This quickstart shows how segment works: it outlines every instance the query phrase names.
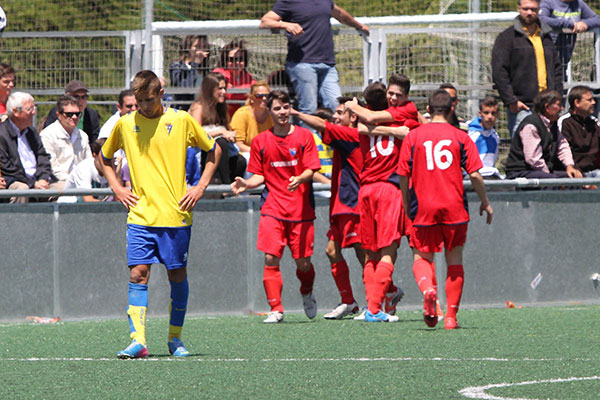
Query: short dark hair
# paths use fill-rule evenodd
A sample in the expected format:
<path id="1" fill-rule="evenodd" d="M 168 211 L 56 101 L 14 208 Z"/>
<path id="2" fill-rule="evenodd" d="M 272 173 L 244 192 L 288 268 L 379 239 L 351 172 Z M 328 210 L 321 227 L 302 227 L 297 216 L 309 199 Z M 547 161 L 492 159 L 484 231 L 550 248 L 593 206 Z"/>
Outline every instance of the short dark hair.
<path id="1" fill-rule="evenodd" d="M 449 83 L 442 83 L 439 87 L 439 89 L 451 89 L 455 91 L 456 92 L 458 92 L 456 88 L 453 84 Z"/>
<path id="2" fill-rule="evenodd" d="M 333 112 L 331 109 L 324 107 L 319 107 L 312 115 L 319 117 L 324 120 L 328 121 L 329 122 L 333 122 Z"/>
<path id="3" fill-rule="evenodd" d="M 132 84 L 132 89 L 137 96 L 142 93 L 153 94 L 158 94 L 162 88 L 162 86 L 159 79 L 155 73 L 149 70 L 142 70 L 137 73 L 134 78 Z"/>
<path id="4" fill-rule="evenodd" d="M 546 110 L 545 110 L 547 105 L 554 103 L 558 101 L 562 101 L 562 94 L 556 90 L 551 89 L 547 89 L 538 93 L 535 97 L 533 101 L 533 111 L 538 114 L 544 114 Z"/>
<path id="5" fill-rule="evenodd" d="M 70 95 L 63 95 L 57 100 L 56 107 L 57 105 L 57 110 L 59 113 L 63 113 L 65 109 L 66 106 L 73 105 L 77 106 L 79 108 L 78 104 L 77 99 Z"/>
<path id="6" fill-rule="evenodd" d="M 479 110 L 482 110 L 483 107 L 493 107 L 498 106 L 498 102 L 496 97 L 492 95 L 488 95 L 479 101 Z"/>
<path id="7" fill-rule="evenodd" d="M 7 75 L 11 74 L 15 74 L 15 70 L 9 65 L 5 63 L 0 63 L 0 78 L 2 78 Z"/>
<path id="8" fill-rule="evenodd" d="M 452 109 L 452 100 L 450 94 L 446 90 L 442 89 L 437 89 L 430 97 L 428 102 L 429 112 L 431 116 L 438 115 L 448 116 Z"/>
<path id="9" fill-rule="evenodd" d="M 529 0 L 535 2 L 539 4 L 540 2 L 540 0 Z M 522 1 L 523 0 L 518 0 L 518 5 L 520 6 Z"/>
<path id="10" fill-rule="evenodd" d="M 394 73 L 389 77 L 388 82 L 388 89 L 390 85 L 396 85 L 400 87 L 403 91 L 405 96 L 409 94 L 411 85 L 410 80 L 407 76 L 398 73 Z"/>
<path id="11" fill-rule="evenodd" d="M 122 107 L 124 103 L 124 97 L 133 96 L 135 96 L 134 91 L 131 89 L 128 89 L 121 91 L 118 98 L 118 103 L 120 107 Z"/>
<path id="12" fill-rule="evenodd" d="M 222 48 L 220 55 L 220 66 L 226 69 L 228 64 L 227 65 L 229 54 L 232 50 L 237 50 L 236 53 L 239 52 L 241 53 L 241 58 L 247 68 L 248 62 L 248 52 L 245 46 L 245 40 L 236 38 L 231 41 Z"/>
<path id="13" fill-rule="evenodd" d="M 287 92 L 280 90 L 275 90 L 271 92 L 270 92 L 268 96 L 267 97 L 267 101 L 266 106 L 270 109 L 274 100 L 278 100 L 283 103 L 290 103 L 290 98 Z"/>
<path id="14" fill-rule="evenodd" d="M 355 98 L 354 97 L 346 96 L 341 96 L 337 98 L 338 103 L 340 104 L 344 104 L 349 101 L 351 101 Z M 364 107 L 366 106 L 365 102 L 361 99 L 357 99 L 357 103 L 362 107 Z"/>
<path id="15" fill-rule="evenodd" d="M 379 111 L 384 110 L 388 108 L 386 93 L 386 87 L 383 83 L 379 82 L 373 82 L 366 87 L 363 93 L 363 96 L 369 108 L 374 111 Z"/>
<path id="16" fill-rule="evenodd" d="M 92 143 L 90 147 L 91 148 L 91 152 L 95 155 L 100 154 L 101 149 L 104 144 L 106 140 L 105 138 L 99 138 L 101 139 L 97 139 L 93 142 Z"/>
<path id="17" fill-rule="evenodd" d="M 579 86 L 574 86 L 569 92 L 568 97 L 568 101 L 570 108 L 570 109 L 574 109 L 575 105 L 575 101 L 581 101 L 583 95 L 587 93 L 591 93 L 593 91 L 590 87 L 582 85 L 577 85 Z"/>

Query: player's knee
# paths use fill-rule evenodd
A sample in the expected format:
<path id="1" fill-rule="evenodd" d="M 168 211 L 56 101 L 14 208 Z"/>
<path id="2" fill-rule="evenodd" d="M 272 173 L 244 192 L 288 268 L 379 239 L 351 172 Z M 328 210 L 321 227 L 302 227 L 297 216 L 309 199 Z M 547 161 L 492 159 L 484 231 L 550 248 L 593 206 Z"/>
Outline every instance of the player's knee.
<path id="1" fill-rule="evenodd" d="M 149 279 L 149 269 L 145 268 L 143 268 L 140 266 L 130 267 L 130 281 L 131 283 L 142 284 L 147 284 Z"/>
<path id="2" fill-rule="evenodd" d="M 270 254 L 265 254 L 265 265 L 270 266 L 278 266 L 280 263 L 280 258 L 274 255 Z"/>
<path id="3" fill-rule="evenodd" d="M 298 271 L 299 269 L 301 272 L 305 272 L 309 270 L 311 266 L 311 261 L 309 257 L 305 258 L 300 258 L 295 260 Z"/>

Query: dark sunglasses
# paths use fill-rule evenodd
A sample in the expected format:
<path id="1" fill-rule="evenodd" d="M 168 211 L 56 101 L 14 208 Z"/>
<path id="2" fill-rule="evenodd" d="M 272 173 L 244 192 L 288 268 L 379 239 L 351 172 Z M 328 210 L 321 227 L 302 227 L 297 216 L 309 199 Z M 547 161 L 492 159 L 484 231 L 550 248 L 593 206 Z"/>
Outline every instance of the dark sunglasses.
<path id="1" fill-rule="evenodd" d="M 82 96 L 76 95 L 72 95 L 73 98 L 74 96 L 74 98 L 79 100 L 80 99 L 86 100 L 88 99 L 88 95 L 86 94 L 84 95 L 80 95 Z"/>
<path id="2" fill-rule="evenodd" d="M 255 94 L 254 97 L 259 99 L 263 99 L 267 97 L 269 95 L 267 94 Z"/>
<path id="3" fill-rule="evenodd" d="M 71 117 L 77 116 L 77 118 L 80 118 L 81 116 L 81 112 L 62 112 L 62 114 L 68 118 L 73 118 Z"/>

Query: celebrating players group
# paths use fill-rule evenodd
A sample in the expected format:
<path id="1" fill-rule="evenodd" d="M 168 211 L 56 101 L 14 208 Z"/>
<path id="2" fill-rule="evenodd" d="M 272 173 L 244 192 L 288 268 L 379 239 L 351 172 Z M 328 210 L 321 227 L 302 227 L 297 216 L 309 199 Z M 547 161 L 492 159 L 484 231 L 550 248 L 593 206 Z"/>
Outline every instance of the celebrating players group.
<path id="1" fill-rule="evenodd" d="M 481 201 L 480 214 L 486 213 L 490 224 L 493 212 L 486 195 L 483 180 L 478 171 L 482 166 L 476 146 L 466 133 L 446 122 L 453 111 L 451 96 L 444 90 L 437 90 L 430 96 L 428 108 L 431 120 L 427 122 L 408 98 L 411 82 L 404 75 L 392 74 L 387 88 L 381 83 L 372 83 L 364 91 L 365 106 L 355 99 L 340 98 L 333 123 L 292 110 L 287 92 L 275 90 L 266 99 L 274 124 L 271 129 L 259 134 L 252 142 L 248 172 L 254 174 L 247 179 L 237 178 L 230 186 L 235 195 L 264 184 L 256 248 L 265 253 L 264 288 L 270 308 L 265 323 L 281 323 L 285 317 L 281 301 L 282 279 L 279 265 L 285 246 L 289 247 L 296 266 L 305 313 L 310 319 L 317 315 L 317 306 L 313 293 L 315 270 L 310 260 L 313 252 L 315 208 L 311 182 L 314 174 L 321 166 L 313 136 L 309 129 L 290 123 L 291 115 L 322 133 L 323 142 L 334 148 L 334 154 L 327 253 L 331 263 L 331 272 L 341 297 L 341 304 L 324 316 L 328 319 L 337 319 L 360 312 L 350 282 L 348 266 L 341 253 L 342 248 L 353 247 L 363 270 L 367 309 L 355 318 L 370 322 L 396 322 L 396 305 L 404 293 L 391 281 L 401 236 L 407 236 L 414 255 L 413 273 L 424 298 L 424 318 L 427 325 L 434 328 L 440 316 L 433 254 L 444 249 L 447 264 L 445 329 L 459 328 L 456 318 L 463 286 L 462 250 L 465 243 L 469 218 L 463 185 L 463 171 L 468 175 Z M 186 267 L 190 236 L 191 210 L 206 188 L 220 155 L 219 147 L 187 113 L 163 108 L 160 101 L 163 93 L 157 77 L 149 71 L 141 71 L 134 80 L 133 87 L 140 110 L 121 118 L 102 150 L 105 174 L 117 198 L 130 210 L 128 222 L 128 263 L 130 268 L 129 315 L 132 343 L 117 355 L 122 358 L 147 357 L 145 333 L 147 286 L 151 263 L 166 264 L 171 287 L 171 312 L 168 349 L 175 356 L 190 355 L 180 338 L 189 292 Z M 210 153 L 198 186 L 186 189 L 184 168 L 179 165 L 189 145 L 200 146 Z M 111 171 L 112 154 L 122 147 L 129 160 L 133 192 L 123 187 Z"/>

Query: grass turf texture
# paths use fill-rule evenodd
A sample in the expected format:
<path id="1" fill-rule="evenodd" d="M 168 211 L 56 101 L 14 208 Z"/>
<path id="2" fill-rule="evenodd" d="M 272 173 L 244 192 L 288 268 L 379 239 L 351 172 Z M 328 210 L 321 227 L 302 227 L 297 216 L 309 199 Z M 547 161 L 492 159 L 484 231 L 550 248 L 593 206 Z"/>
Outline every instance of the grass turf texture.
<path id="1" fill-rule="evenodd" d="M 464 329 L 445 332 L 442 323 L 434 329 L 427 329 L 419 312 L 399 311 L 400 322 L 395 324 L 367 323 L 350 320 L 326 321 L 320 315 L 312 322 L 302 314 L 287 314 L 284 324 L 264 325 L 260 316 L 229 316 L 210 318 L 190 318 L 186 321 L 183 339 L 193 356 L 178 361 L 168 355 L 166 340 L 168 320 L 151 318 L 147 326 L 150 358 L 145 360 L 118 360 L 114 355 L 128 344 L 128 324 L 126 320 L 67 322 L 54 325 L 6 324 L 0 326 L 0 398 L 145 398 L 292 398 L 345 399 L 384 398 L 417 399 L 466 399 L 459 391 L 468 387 L 578 377 L 595 377 L 589 380 L 539 383 L 527 385 L 489 388 L 486 395 L 505 398 L 597 399 L 600 392 L 600 350 L 598 335 L 600 306 L 574 306 L 513 309 L 460 310 L 459 321 Z"/>

